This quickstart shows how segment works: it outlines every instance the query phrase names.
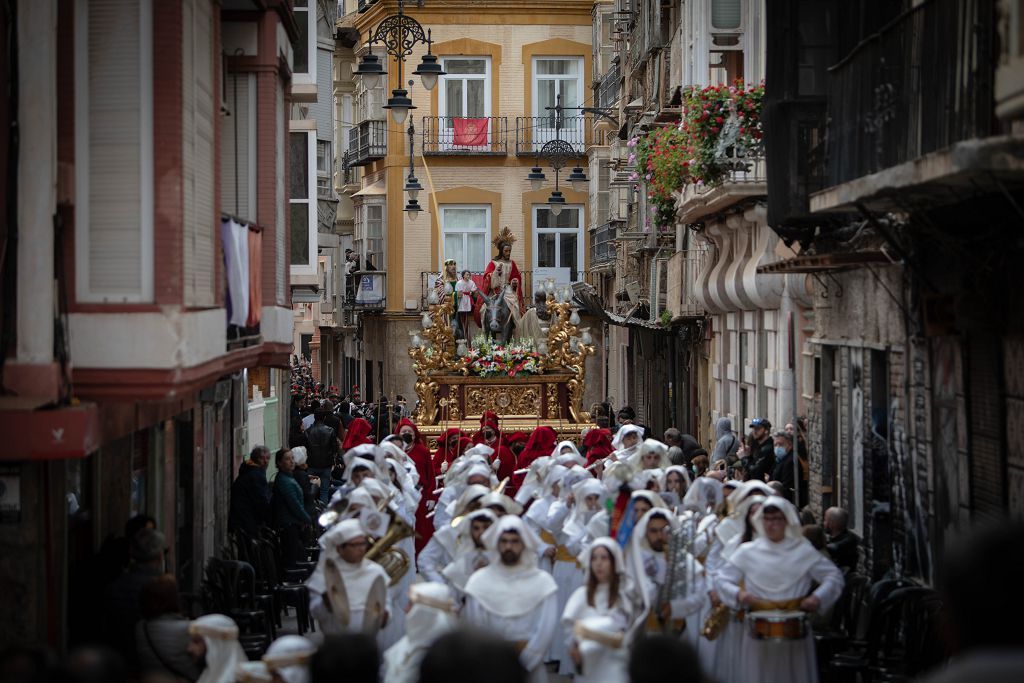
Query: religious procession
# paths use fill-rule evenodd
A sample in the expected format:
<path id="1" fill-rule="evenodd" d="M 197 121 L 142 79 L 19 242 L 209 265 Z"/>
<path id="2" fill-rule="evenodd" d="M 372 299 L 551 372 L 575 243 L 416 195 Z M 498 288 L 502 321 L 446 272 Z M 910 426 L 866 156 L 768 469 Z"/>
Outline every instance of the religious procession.
<path id="1" fill-rule="evenodd" d="M 1024 675 L 1024 290 L 1017 279 L 1024 252 L 1024 2 L 1000 0 L 0 0 L 0 205 L 0 683 L 1021 683 Z"/>

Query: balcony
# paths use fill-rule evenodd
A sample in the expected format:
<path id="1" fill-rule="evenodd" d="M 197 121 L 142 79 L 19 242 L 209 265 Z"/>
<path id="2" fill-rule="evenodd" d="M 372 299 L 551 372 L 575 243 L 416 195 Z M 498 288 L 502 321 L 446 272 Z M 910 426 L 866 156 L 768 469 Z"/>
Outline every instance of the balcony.
<path id="1" fill-rule="evenodd" d="M 384 158 L 387 153 L 387 123 L 383 120 L 368 120 L 360 123 L 349 130 L 349 148 L 350 158 L 348 163 L 349 167 L 363 166 L 373 161 Z"/>
<path id="2" fill-rule="evenodd" d="M 590 127 L 587 117 L 582 116 L 574 117 L 562 117 L 560 128 L 556 131 L 554 115 L 538 117 L 516 117 L 516 155 L 521 156 L 529 156 L 537 154 L 547 142 L 559 138 L 569 143 L 572 147 L 581 157 L 585 156 L 587 147 Z"/>
<path id="3" fill-rule="evenodd" d="M 919 4 L 859 44 L 829 72 L 826 179 L 829 186 L 839 185 L 916 159 L 968 139 L 986 137 L 993 132 L 994 81 L 996 33 L 993 3 L 958 0 L 936 0 Z"/>
<path id="4" fill-rule="evenodd" d="M 362 311 L 377 311 L 384 310 L 386 303 L 386 271 L 354 271 L 349 279 L 350 284 L 346 292 L 346 308 Z"/>
<path id="5" fill-rule="evenodd" d="M 615 61 L 606 74 L 602 77 L 597 93 L 597 107 L 605 109 L 610 109 L 614 107 L 618 101 L 621 84 L 621 69 L 618 61 Z"/>
<path id="6" fill-rule="evenodd" d="M 591 230 L 590 249 L 590 266 L 594 267 L 614 263 L 616 255 L 616 251 L 614 243 L 620 221 L 609 221 Z"/>
<path id="7" fill-rule="evenodd" d="M 673 319 L 703 317 L 706 312 L 696 295 L 698 278 L 709 265 L 706 263 L 707 249 L 692 249 L 676 252 L 667 262 L 667 284 L 666 309 L 672 313 Z"/>
<path id="8" fill-rule="evenodd" d="M 423 117 L 421 129 L 423 133 L 423 154 L 430 156 L 506 156 L 508 135 L 506 117 L 457 118 L 451 117 Z"/>
<path id="9" fill-rule="evenodd" d="M 766 168 L 765 159 L 761 150 L 756 155 L 728 162 L 732 168 L 721 182 L 713 185 L 705 185 L 687 184 L 683 189 L 676 203 L 677 218 L 684 223 L 696 222 L 706 216 L 718 213 L 746 199 L 767 195 Z"/>

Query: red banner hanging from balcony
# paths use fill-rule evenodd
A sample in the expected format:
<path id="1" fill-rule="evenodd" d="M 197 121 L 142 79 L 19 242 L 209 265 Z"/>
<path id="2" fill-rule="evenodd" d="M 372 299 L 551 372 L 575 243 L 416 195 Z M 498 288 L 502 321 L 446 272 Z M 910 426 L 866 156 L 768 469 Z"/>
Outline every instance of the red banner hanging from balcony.
<path id="1" fill-rule="evenodd" d="M 454 138 L 453 143 L 457 146 L 486 146 L 488 143 L 487 139 L 488 135 L 488 119 L 484 118 L 453 118 Z"/>

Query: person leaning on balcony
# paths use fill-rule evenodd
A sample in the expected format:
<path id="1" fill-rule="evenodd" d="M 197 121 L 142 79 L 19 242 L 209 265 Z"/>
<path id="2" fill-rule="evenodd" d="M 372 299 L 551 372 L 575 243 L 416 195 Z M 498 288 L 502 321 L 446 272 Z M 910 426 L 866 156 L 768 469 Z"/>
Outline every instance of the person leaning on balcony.
<path id="1" fill-rule="evenodd" d="M 320 500 L 326 505 L 330 498 L 331 473 L 333 469 L 340 446 L 337 432 L 324 422 L 328 412 L 321 407 L 314 414 L 314 424 L 306 430 L 308 465 L 310 474 L 319 477 L 321 485 L 320 490 Z"/>

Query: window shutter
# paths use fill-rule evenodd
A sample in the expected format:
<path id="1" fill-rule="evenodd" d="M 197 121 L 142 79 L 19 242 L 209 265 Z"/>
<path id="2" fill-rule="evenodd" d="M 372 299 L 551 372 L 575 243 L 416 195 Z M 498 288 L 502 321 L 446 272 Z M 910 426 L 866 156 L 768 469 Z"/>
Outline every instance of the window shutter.
<path id="1" fill-rule="evenodd" d="M 221 136 L 221 186 L 222 208 L 228 212 L 249 220 L 255 220 L 256 213 L 255 200 L 255 109 L 255 75 L 250 73 L 227 75 L 226 99 L 231 115 L 221 119 L 223 126 Z"/>
<path id="2" fill-rule="evenodd" d="M 78 205 L 76 236 L 77 300 L 93 302 L 143 302 L 152 300 L 152 193 L 152 68 L 150 3 L 146 0 L 80 0 L 76 7 L 76 157 L 76 194 Z"/>
<path id="3" fill-rule="evenodd" d="M 186 0 L 183 4 L 183 129 L 184 241 L 184 301 L 188 305 L 211 306 L 214 302 L 214 247 L 219 220 L 214 205 L 214 124 L 217 114 L 213 82 L 212 14 L 209 0 Z"/>

